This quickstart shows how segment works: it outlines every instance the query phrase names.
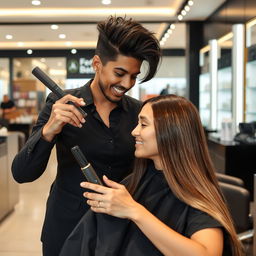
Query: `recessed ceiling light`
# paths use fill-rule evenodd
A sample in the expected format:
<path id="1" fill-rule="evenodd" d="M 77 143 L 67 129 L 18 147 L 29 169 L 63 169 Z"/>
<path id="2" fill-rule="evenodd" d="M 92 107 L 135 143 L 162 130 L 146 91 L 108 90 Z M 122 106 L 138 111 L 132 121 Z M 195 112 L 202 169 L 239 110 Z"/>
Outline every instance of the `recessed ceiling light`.
<path id="1" fill-rule="evenodd" d="M 71 52 L 72 54 L 76 54 L 77 52 L 77 50 L 76 49 L 72 49 Z"/>
<path id="2" fill-rule="evenodd" d="M 175 29 L 175 25 L 173 24 L 171 24 L 170 27 L 171 29 Z"/>
<path id="3" fill-rule="evenodd" d="M 187 4 L 184 8 L 186 12 L 187 10 L 187 13 L 190 9 L 190 8 Z"/>
<path id="4" fill-rule="evenodd" d="M 107 5 L 111 4 L 111 0 L 102 0 L 102 4 Z"/>
<path id="5" fill-rule="evenodd" d="M 184 10 L 182 10 L 181 13 L 184 17 L 186 15 L 186 11 Z"/>
<path id="6" fill-rule="evenodd" d="M 37 0 L 33 0 L 31 3 L 33 4 L 31 5 L 39 6 L 37 5 L 41 5 L 41 1 Z"/>
<path id="7" fill-rule="evenodd" d="M 170 37 L 170 34 L 169 33 L 165 33 L 164 38 L 166 38 L 166 39 Z"/>
<path id="8" fill-rule="evenodd" d="M 9 40 L 13 38 L 13 36 L 9 34 L 8 34 L 4 37 Z"/>
<path id="9" fill-rule="evenodd" d="M 66 35 L 64 34 L 59 34 L 59 38 L 61 39 L 65 39 L 66 37 Z"/>
<path id="10" fill-rule="evenodd" d="M 191 0 L 189 0 L 188 3 L 189 6 L 191 6 L 195 3 Z"/>
<path id="11" fill-rule="evenodd" d="M 28 49 L 27 52 L 27 54 L 31 55 L 33 52 L 31 49 Z"/>
<path id="12" fill-rule="evenodd" d="M 56 30 L 60 27 L 58 25 L 54 24 L 52 25 L 51 26 L 52 31 L 53 30 Z"/>

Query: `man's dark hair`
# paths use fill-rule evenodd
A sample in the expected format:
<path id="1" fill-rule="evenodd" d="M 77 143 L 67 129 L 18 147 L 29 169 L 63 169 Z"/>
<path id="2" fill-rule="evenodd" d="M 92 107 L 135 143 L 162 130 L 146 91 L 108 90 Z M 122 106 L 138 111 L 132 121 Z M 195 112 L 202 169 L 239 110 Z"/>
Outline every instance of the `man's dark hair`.
<path id="1" fill-rule="evenodd" d="M 116 17 L 110 16 L 107 20 L 98 23 L 97 27 L 99 34 L 96 50 L 96 54 L 100 57 L 104 66 L 108 61 L 115 61 L 119 54 L 126 56 L 135 58 L 141 61 L 147 61 L 149 68 L 147 73 L 141 82 L 145 82 L 151 79 L 155 75 L 158 65 L 160 59 L 161 53 L 160 47 L 158 41 L 152 32 L 149 31 L 137 22 L 131 19 L 127 19 L 120 17 Z"/>

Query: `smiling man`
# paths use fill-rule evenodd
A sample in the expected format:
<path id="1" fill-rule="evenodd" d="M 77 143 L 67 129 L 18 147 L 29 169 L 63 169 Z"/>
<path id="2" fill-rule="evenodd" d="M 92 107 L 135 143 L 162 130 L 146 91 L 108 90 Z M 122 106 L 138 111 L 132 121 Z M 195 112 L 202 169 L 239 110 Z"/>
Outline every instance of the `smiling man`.
<path id="1" fill-rule="evenodd" d="M 43 244 L 43 256 L 57 256 L 65 240 L 81 218 L 88 209 L 83 196 L 84 191 L 79 184 L 85 179 L 70 150 L 75 144 L 79 146 L 100 177 L 104 174 L 113 180 L 119 182 L 130 173 L 134 157 L 134 140 L 130 134 L 136 125 L 141 102 L 124 94 L 134 86 L 143 61 L 148 62 L 148 71 L 141 82 L 149 81 L 155 74 L 160 58 L 160 48 L 157 40 L 152 33 L 133 20 L 119 17 L 110 17 L 105 21 L 98 23 L 99 36 L 96 51 L 92 65 L 95 71 L 95 77 L 81 88 L 67 91 L 69 94 L 58 100 L 53 94 L 49 95 L 45 106 L 40 114 L 29 139 L 23 148 L 14 159 L 12 167 L 13 176 L 17 182 L 21 183 L 34 181 L 42 175 L 47 165 L 52 148 L 56 145 L 58 165 L 56 178 L 51 187 L 49 196 L 41 239 Z M 73 101 L 77 106 L 81 106 L 88 115 L 84 118 L 76 108 L 67 102 Z"/>

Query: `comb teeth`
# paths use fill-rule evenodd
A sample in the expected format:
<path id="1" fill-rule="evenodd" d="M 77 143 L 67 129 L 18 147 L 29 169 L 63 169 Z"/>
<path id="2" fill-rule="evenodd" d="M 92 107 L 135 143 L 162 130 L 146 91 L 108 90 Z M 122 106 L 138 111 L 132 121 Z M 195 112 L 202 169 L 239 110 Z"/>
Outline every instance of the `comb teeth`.
<path id="1" fill-rule="evenodd" d="M 88 161 L 86 159 L 84 155 L 80 149 L 79 146 L 74 146 L 71 150 L 71 151 L 73 154 L 76 160 L 80 166 L 82 168 L 88 165 Z"/>

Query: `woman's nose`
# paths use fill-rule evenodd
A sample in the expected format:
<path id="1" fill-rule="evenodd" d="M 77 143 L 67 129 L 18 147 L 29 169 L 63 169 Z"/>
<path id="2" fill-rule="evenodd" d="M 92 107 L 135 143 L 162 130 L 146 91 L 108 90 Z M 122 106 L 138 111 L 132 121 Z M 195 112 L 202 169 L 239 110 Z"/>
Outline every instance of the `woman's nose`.
<path id="1" fill-rule="evenodd" d="M 133 130 L 131 133 L 131 135 L 135 137 L 136 136 L 138 136 L 138 124 Z"/>

